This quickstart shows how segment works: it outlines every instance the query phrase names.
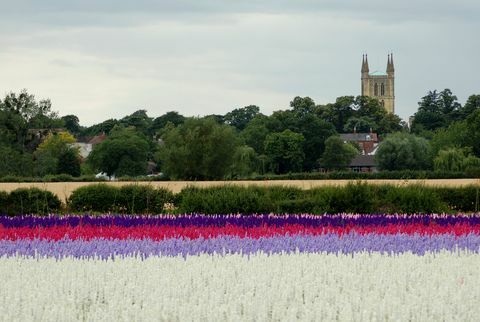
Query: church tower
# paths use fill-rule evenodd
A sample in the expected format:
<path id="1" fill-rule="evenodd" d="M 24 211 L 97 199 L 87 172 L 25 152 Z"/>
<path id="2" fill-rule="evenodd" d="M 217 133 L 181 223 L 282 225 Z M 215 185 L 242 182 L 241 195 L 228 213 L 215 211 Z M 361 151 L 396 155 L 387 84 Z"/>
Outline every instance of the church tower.
<path id="1" fill-rule="evenodd" d="M 382 106 L 390 113 L 395 113 L 394 94 L 394 71 L 393 54 L 389 54 L 387 57 L 387 64 L 386 73 L 377 71 L 370 73 L 367 55 L 363 55 L 362 59 L 361 78 L 361 95 L 377 98 Z"/>

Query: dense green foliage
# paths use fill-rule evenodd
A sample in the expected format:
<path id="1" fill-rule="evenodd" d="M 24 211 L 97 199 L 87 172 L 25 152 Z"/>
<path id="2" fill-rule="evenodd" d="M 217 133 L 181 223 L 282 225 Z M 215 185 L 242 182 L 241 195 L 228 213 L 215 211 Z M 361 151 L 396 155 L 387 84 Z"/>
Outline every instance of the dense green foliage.
<path id="1" fill-rule="evenodd" d="M 268 157 L 271 172 L 277 173 L 296 172 L 301 171 L 305 155 L 303 151 L 303 146 L 305 139 L 302 134 L 293 132 L 288 129 L 281 132 L 268 134 L 265 140 L 265 153 Z"/>
<path id="2" fill-rule="evenodd" d="M 472 155 L 464 149 L 454 148 L 449 148 L 442 150 L 440 150 L 434 160 L 434 169 L 437 171 L 458 171 L 456 172 L 467 171 L 473 169 L 480 168 L 480 159 Z"/>
<path id="3" fill-rule="evenodd" d="M 61 202 L 56 195 L 49 191 L 31 187 L 33 188 L 21 188 L 14 190 L 10 193 L 0 192 L 0 214 L 16 215 L 31 214 L 49 214 L 58 212 L 61 208 Z"/>
<path id="4" fill-rule="evenodd" d="M 49 100 L 37 100 L 25 90 L 18 93 L 8 93 L 0 103 L 0 176 L 40 177 L 67 174 L 74 177 L 104 172 L 109 175 L 134 177 L 161 172 L 164 178 L 197 180 L 242 178 L 263 175 L 285 175 L 289 173 L 313 173 L 321 167 L 337 171 L 348 166 L 352 151 L 346 144 L 326 147 L 328 138 L 343 133 L 376 132 L 381 141 L 377 158 L 380 169 L 393 171 L 404 170 L 424 170 L 459 171 L 475 176 L 480 173 L 480 167 L 475 158 L 480 158 L 480 95 L 471 95 L 463 106 L 449 89 L 429 91 L 420 101 L 410 129 L 397 115 L 387 113 L 376 98 L 360 96 L 340 96 L 332 103 L 318 105 L 309 97 L 294 97 L 287 109 L 274 111 L 270 116 L 262 114 L 259 106 L 251 105 L 234 109 L 224 115 L 212 115 L 199 118 L 186 117 L 172 110 L 154 118 L 148 115 L 146 110 L 141 109 L 120 119 L 112 119 L 84 128 L 76 115 L 58 116 Z M 79 157 L 79 150 L 71 145 L 74 141 L 89 142 L 93 137 L 96 144 L 93 152 L 87 159 Z M 448 163 L 445 151 L 459 149 L 464 152 L 465 159 L 460 166 Z M 68 132 L 72 139 L 66 140 Z M 401 134 L 410 131 L 411 135 Z"/>
<path id="5" fill-rule="evenodd" d="M 296 200 L 302 197 L 303 192 L 299 189 L 295 188 L 277 187 L 264 188 L 260 187 L 220 186 L 221 187 L 201 188 L 196 188 L 192 187 L 183 189 L 177 198 L 177 205 L 180 213 L 194 213 L 217 214 L 240 213 L 244 214 L 278 212 L 281 210 L 282 204 L 285 200 Z"/>
<path id="6" fill-rule="evenodd" d="M 381 143 L 375 156 L 379 167 L 382 170 L 416 170 L 429 169 L 431 162 L 431 156 L 429 143 L 426 139 L 405 133 L 398 133 L 389 136 Z"/>
<path id="7" fill-rule="evenodd" d="M 128 185 L 117 187 L 104 184 L 96 184 L 77 188 L 66 202 L 68 211 L 80 213 L 110 213 L 155 214 L 170 212 L 183 213 L 225 214 L 236 213 L 247 214 L 258 213 L 309 213 L 313 214 L 336 213 L 422 213 L 463 212 L 476 212 L 480 210 L 480 185 L 474 185 L 454 188 L 425 186 L 421 184 L 400 186 L 388 185 L 372 185 L 361 181 L 351 182 L 345 186 L 328 186 L 306 190 L 293 187 L 279 186 L 264 187 L 227 185 L 205 188 L 188 187 L 175 195 L 167 189 L 157 188 L 147 185 Z M 0 192 L 0 213 L 12 215 L 31 214 L 29 213 L 45 214 L 58 212 L 61 208 L 60 200 L 50 192 L 34 188 L 22 188 L 8 193 Z"/>
<path id="8" fill-rule="evenodd" d="M 256 186 L 244 187 L 230 185 L 226 186 L 205 188 L 187 188 L 181 191 L 177 199 L 177 213 L 203 213 L 210 214 L 241 213 L 245 214 L 254 213 L 310 213 L 314 214 L 333 213 L 434 213 L 464 211 L 479 211 L 479 186 L 472 186 L 457 188 L 450 188 L 428 187 L 421 185 L 398 186 L 388 185 L 371 185 L 361 182 L 357 182 L 341 187 L 330 186 L 306 190 L 284 187 L 260 187 Z"/>
<path id="9" fill-rule="evenodd" d="M 68 206 L 71 211 L 82 212 L 97 212 L 132 213 L 136 214 L 145 213 L 163 213 L 165 204 L 173 203 L 173 195 L 169 190 L 163 189 L 156 189 L 150 186 L 144 185 L 128 185 L 120 187 L 116 187 L 103 184 L 97 184 L 78 188 L 73 192 L 68 201 Z"/>
<path id="10" fill-rule="evenodd" d="M 113 128 L 111 134 L 106 140 L 95 146 L 88 158 L 88 162 L 98 171 L 103 172 L 110 176 L 114 175 L 118 176 L 127 175 L 133 176 L 146 174 L 149 148 L 148 140 L 138 133 L 130 129 L 126 129 L 121 127 Z"/>
<path id="11" fill-rule="evenodd" d="M 336 136 L 332 136 L 325 141 L 325 148 L 324 152 L 320 161 L 320 166 L 324 168 L 329 170 L 333 169 L 340 170 L 345 169 L 351 162 L 355 156 L 359 153 L 357 149 L 350 143 L 345 143 L 340 137 Z"/>
<path id="12" fill-rule="evenodd" d="M 171 127 L 165 130 L 163 137 L 164 145 L 160 147 L 159 156 L 162 165 L 162 169 L 175 179 L 187 179 L 191 180 L 206 179 L 221 179 L 227 174 L 233 163 L 236 149 L 238 148 L 239 142 L 233 128 L 226 125 L 218 124 L 213 118 L 199 119 L 192 118 L 187 120 L 182 124 L 176 127 Z"/>
<path id="13" fill-rule="evenodd" d="M 443 179 L 466 178 L 472 178 L 472 173 L 468 172 L 442 172 L 427 170 L 406 170 L 400 171 L 395 171 L 363 172 L 341 171 L 327 172 L 293 173 L 283 174 L 277 175 L 273 174 L 255 175 L 244 179 L 251 180 L 338 180 L 342 179 L 346 180 L 367 179 L 395 179 L 399 180 L 416 179 Z M 480 174 L 474 174 L 473 178 L 479 178 Z"/>

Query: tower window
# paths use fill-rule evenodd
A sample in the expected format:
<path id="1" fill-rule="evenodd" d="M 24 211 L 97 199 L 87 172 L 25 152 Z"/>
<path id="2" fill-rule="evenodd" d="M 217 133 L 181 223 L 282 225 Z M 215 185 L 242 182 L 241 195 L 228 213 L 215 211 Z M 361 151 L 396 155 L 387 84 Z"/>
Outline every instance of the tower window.
<path id="1" fill-rule="evenodd" d="M 374 96 L 378 96 L 378 85 L 379 84 L 375 83 L 374 88 Z"/>
<path id="2" fill-rule="evenodd" d="M 385 94 L 385 87 L 383 82 L 381 85 L 381 96 L 384 96 Z"/>
<path id="3" fill-rule="evenodd" d="M 382 107 L 385 107 L 385 103 L 383 99 L 380 103 Z"/>

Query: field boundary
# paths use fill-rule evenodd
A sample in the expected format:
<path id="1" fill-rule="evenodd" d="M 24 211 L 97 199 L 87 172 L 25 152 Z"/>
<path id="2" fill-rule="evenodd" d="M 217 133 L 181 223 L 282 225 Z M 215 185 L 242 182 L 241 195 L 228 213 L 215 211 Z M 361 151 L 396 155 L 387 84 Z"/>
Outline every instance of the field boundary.
<path id="1" fill-rule="evenodd" d="M 459 187 L 471 185 L 480 185 L 480 179 L 411 179 L 407 180 L 387 179 L 375 179 L 371 180 L 265 180 L 253 181 L 249 180 L 241 181 L 139 181 L 94 182 L 22 182 L 0 183 L 0 191 L 10 192 L 18 188 L 24 188 L 35 187 L 50 191 L 59 197 L 64 203 L 74 190 L 80 187 L 101 183 L 118 187 L 132 184 L 153 186 L 159 188 L 165 188 L 170 190 L 174 193 L 180 192 L 183 188 L 191 186 L 200 188 L 207 187 L 227 185 L 250 186 L 260 186 L 264 187 L 279 186 L 296 187 L 305 190 L 325 186 L 343 186 L 351 182 L 356 182 L 361 181 L 376 185 L 387 184 L 401 186 L 420 184 L 420 185 L 446 187 Z"/>

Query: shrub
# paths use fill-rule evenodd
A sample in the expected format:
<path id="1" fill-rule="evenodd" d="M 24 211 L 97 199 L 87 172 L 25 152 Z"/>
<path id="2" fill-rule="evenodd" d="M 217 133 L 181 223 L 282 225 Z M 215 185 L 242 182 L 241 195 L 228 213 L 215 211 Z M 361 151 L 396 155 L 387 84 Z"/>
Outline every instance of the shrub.
<path id="1" fill-rule="evenodd" d="M 382 212 L 393 213 L 440 213 L 449 211 L 448 204 L 441 200 L 441 199 L 435 191 L 439 188 L 431 188 L 420 185 L 411 185 L 404 187 L 394 187 L 396 186 L 383 187 L 383 194 L 376 193 L 380 199 L 380 209 Z"/>
<path id="2" fill-rule="evenodd" d="M 247 178 L 249 180 L 319 180 L 338 179 L 353 180 L 376 179 L 441 179 L 464 178 L 477 178 L 480 176 L 480 172 L 475 169 L 468 169 L 464 172 L 445 172 L 437 171 L 415 170 L 387 171 L 383 171 L 371 173 L 363 173 L 348 171 L 337 171 L 325 173 L 317 172 L 302 173 L 272 174 L 257 175 Z"/>
<path id="3" fill-rule="evenodd" d="M 179 206 L 179 211 L 186 213 L 192 213 L 196 212 L 210 214 L 243 213 L 243 214 L 258 213 L 279 212 L 281 208 L 280 205 L 286 201 L 296 199 L 302 196 L 303 192 L 297 188 L 284 187 L 278 186 L 269 188 L 257 186 L 244 187 L 231 185 L 226 186 L 221 186 L 205 188 L 201 188 L 189 187 L 182 190 L 178 198 Z"/>
<path id="4" fill-rule="evenodd" d="M 312 213 L 316 213 L 315 208 L 315 202 L 310 198 L 300 198 L 302 199 L 297 199 L 280 201 L 278 205 L 278 209 L 277 213 L 286 214 Z"/>
<path id="5" fill-rule="evenodd" d="M 349 183 L 343 187 L 325 187 L 312 189 L 310 193 L 314 204 L 313 211 L 315 213 L 341 213 L 345 212 L 352 213 L 369 213 L 375 211 L 377 202 L 376 197 L 373 191 L 374 187 L 364 182 Z"/>
<path id="6" fill-rule="evenodd" d="M 74 181 L 74 179 L 71 175 L 67 174 L 58 174 L 54 175 L 47 175 L 43 177 L 43 181 L 46 182 L 69 182 Z"/>
<path id="7" fill-rule="evenodd" d="M 68 203 L 70 210 L 79 212 L 83 211 L 129 213 L 135 214 L 146 213 L 159 213 L 163 212 L 165 203 L 172 203 L 174 198 L 173 193 L 166 189 L 155 189 L 154 187 L 143 185 L 128 185 L 120 187 L 116 187 L 104 184 L 96 184 L 78 188 L 74 191 L 70 197 Z"/>
<path id="8" fill-rule="evenodd" d="M 457 211 L 470 212 L 475 212 L 479 211 L 480 207 L 479 203 L 480 195 L 480 186 L 471 185 L 466 187 L 458 187 L 454 188 L 448 187 L 439 187 L 435 189 L 436 193 L 438 194 L 440 199 L 445 203 L 453 210 Z"/>
<path id="9" fill-rule="evenodd" d="M 120 209 L 129 213 L 137 214 L 142 213 L 153 213 L 157 214 L 163 212 L 165 203 L 173 203 L 173 193 L 169 190 L 163 188 L 155 189 L 154 187 L 145 185 L 127 185 L 121 187 L 118 202 Z"/>
<path id="10" fill-rule="evenodd" d="M 61 203 L 58 197 L 49 191 L 31 187 L 33 188 L 20 188 L 13 191 L 9 194 L 7 204 L 7 213 L 10 215 L 35 214 L 46 214 L 60 211 Z"/>
<path id="11" fill-rule="evenodd" d="M 8 193 L 4 191 L 0 191 L 0 215 L 5 214 L 7 214 L 8 210 L 8 198 L 9 194 Z"/>
<path id="12" fill-rule="evenodd" d="M 85 211 L 106 212 L 111 212 L 118 209 L 119 188 L 104 184 L 95 184 L 78 188 L 71 193 L 68 202 L 69 210 L 81 212 Z"/>

